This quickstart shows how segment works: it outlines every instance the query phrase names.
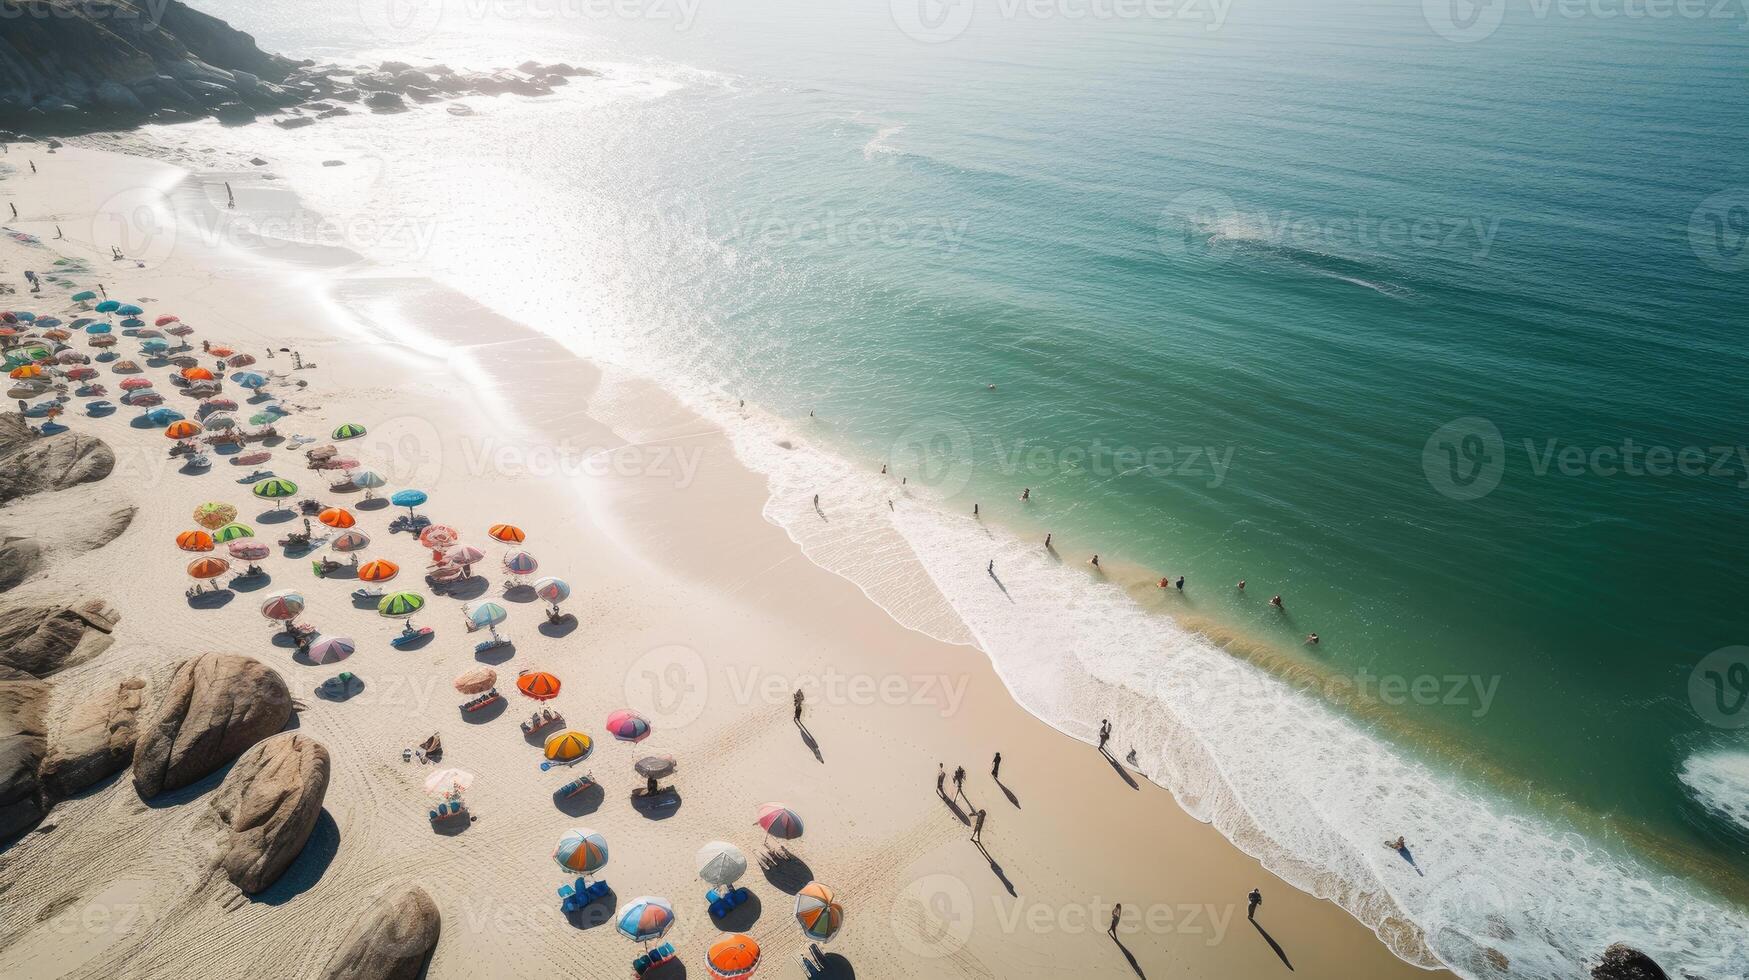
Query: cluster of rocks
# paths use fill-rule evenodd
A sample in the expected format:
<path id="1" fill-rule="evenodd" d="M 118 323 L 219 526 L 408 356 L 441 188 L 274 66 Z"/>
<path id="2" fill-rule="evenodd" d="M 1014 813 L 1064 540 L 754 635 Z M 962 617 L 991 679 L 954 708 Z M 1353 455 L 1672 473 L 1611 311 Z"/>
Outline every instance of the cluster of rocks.
<path id="1" fill-rule="evenodd" d="M 289 129 L 313 124 L 318 119 L 348 114 L 358 109 L 381 113 L 403 112 L 418 104 L 426 104 L 468 96 L 493 96 L 511 94 L 530 96 L 549 95 L 572 78 L 596 74 L 592 71 L 563 63 L 544 65 L 530 60 L 513 71 L 459 72 L 443 64 L 420 67 L 390 60 L 370 69 L 330 64 L 303 66 L 289 73 L 283 87 L 301 95 L 304 101 L 287 110 L 287 118 L 276 120 L 276 124 Z M 449 111 L 459 114 L 472 112 L 463 104 L 452 104 Z"/>

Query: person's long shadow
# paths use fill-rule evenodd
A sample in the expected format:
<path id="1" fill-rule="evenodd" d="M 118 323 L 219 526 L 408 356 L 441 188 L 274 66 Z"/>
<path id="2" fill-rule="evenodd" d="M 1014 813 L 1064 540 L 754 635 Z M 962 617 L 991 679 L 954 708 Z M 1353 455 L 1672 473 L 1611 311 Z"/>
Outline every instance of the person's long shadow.
<path id="1" fill-rule="evenodd" d="M 1407 846 L 1399 848 L 1394 848 L 1399 855 L 1404 860 L 1417 872 L 1418 876 L 1424 877 L 1424 873 L 1419 867 L 1410 849 Z"/>
<path id="2" fill-rule="evenodd" d="M 1253 919 L 1247 919 L 1250 923 L 1266 941 L 1283 963 L 1291 972 L 1294 968 L 1281 945 L 1259 924 Z"/>
<path id="3" fill-rule="evenodd" d="M 795 724 L 801 735 L 804 744 L 812 753 L 818 762 L 824 764 L 823 754 L 816 739 L 803 723 L 797 720 Z"/>
<path id="4" fill-rule="evenodd" d="M 961 809 L 955 800 L 943 794 L 939 794 L 952 813 L 964 824 L 970 826 L 970 820 L 966 812 Z"/>
<path id="5" fill-rule="evenodd" d="M 1005 597 L 1012 603 L 1014 601 L 1007 588 L 1000 578 L 992 569 L 987 572 L 989 576 Z"/>
<path id="6" fill-rule="evenodd" d="M 992 778 L 996 784 L 1000 788 L 1007 799 L 1015 808 L 1020 809 L 1021 805 L 1015 793 L 998 779 Z"/>
<path id="7" fill-rule="evenodd" d="M 992 856 L 981 841 L 976 841 L 975 845 L 979 851 L 986 859 L 991 869 L 1001 882 L 1008 893 L 1016 898 L 1018 894 L 1012 883 L 1007 877 L 1003 869 Z"/>
<path id="8" fill-rule="evenodd" d="M 1105 749 L 1101 746 L 1100 753 L 1111 766 L 1133 790 L 1139 790 L 1139 785 L 1122 764 Z"/>
<path id="9" fill-rule="evenodd" d="M 1125 957 L 1132 969 L 1138 977 L 1145 979 L 1146 975 L 1135 956 L 1114 933 L 1111 937 Z"/>

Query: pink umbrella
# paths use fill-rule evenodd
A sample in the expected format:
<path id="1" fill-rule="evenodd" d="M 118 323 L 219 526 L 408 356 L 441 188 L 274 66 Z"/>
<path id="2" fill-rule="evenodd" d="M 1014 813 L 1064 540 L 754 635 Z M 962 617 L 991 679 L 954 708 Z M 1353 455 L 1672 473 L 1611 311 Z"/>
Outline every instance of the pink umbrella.
<path id="1" fill-rule="evenodd" d="M 251 466 L 266 462 L 271 458 L 272 452 L 263 450 L 240 455 L 232 458 L 232 463 L 236 465 Z"/>
<path id="2" fill-rule="evenodd" d="M 154 384 L 151 380 L 141 377 L 130 377 L 124 379 L 119 383 L 119 387 L 125 391 L 139 390 L 152 388 Z"/>
<path id="3" fill-rule="evenodd" d="M 455 528 L 444 525 L 433 524 L 424 528 L 419 535 L 419 541 L 424 547 L 436 550 L 445 548 L 459 540 L 460 534 Z"/>
<path id="4" fill-rule="evenodd" d="M 503 563 L 506 570 L 517 575 L 530 575 L 538 569 L 538 563 L 532 555 L 525 551 L 515 551 L 505 556 Z"/>
<path id="5" fill-rule="evenodd" d="M 757 822 L 768 835 L 788 840 L 802 836 L 803 830 L 801 818 L 791 809 L 780 803 L 765 803 L 757 807 L 758 818 Z"/>
<path id="6" fill-rule="evenodd" d="M 455 565 L 467 566 L 480 561 L 485 557 L 484 553 L 476 547 L 466 544 L 456 544 L 448 549 L 444 556 L 446 561 Z"/>
<path id="7" fill-rule="evenodd" d="M 258 541 L 245 539 L 231 542 L 227 547 L 232 557 L 249 562 L 259 561 L 268 558 L 271 553 L 271 548 L 266 544 Z"/>

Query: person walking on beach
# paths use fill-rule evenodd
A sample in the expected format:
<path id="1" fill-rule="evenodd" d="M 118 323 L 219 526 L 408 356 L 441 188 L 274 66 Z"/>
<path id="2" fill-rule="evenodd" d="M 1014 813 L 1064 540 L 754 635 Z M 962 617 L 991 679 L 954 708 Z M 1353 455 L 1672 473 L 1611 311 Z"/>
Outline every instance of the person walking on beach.
<path id="1" fill-rule="evenodd" d="M 34 161 L 30 161 L 30 165 L 31 171 L 34 176 L 38 171 Z"/>
<path id="2" fill-rule="evenodd" d="M 1254 921 L 1256 909 L 1262 904 L 1263 899 L 1259 890 L 1255 888 L 1248 894 L 1248 920 Z"/>
<path id="3" fill-rule="evenodd" d="M 801 721 L 804 699 L 804 695 L 802 690 L 798 687 L 793 694 L 794 720 L 799 725 Z"/>
<path id="4" fill-rule="evenodd" d="M 18 219 L 19 215 L 17 210 L 16 205 L 9 202 L 9 206 L 11 209 L 13 219 Z"/>
<path id="5" fill-rule="evenodd" d="M 991 773 L 993 778 L 999 780 L 999 771 L 1002 760 L 1002 755 L 998 750 L 994 755 Z"/>
<path id="6" fill-rule="evenodd" d="M 58 224 L 55 227 L 56 232 L 55 237 L 58 241 L 64 238 L 64 236 L 61 228 Z"/>
<path id="7" fill-rule="evenodd" d="M 227 192 L 227 208 L 234 208 L 235 204 L 234 194 L 228 180 L 225 184 Z"/>
<path id="8" fill-rule="evenodd" d="M 963 766 L 958 766 L 953 775 L 953 779 L 956 789 L 956 797 L 963 797 L 963 786 L 966 776 L 966 772 Z"/>
<path id="9" fill-rule="evenodd" d="M 1108 720 L 1102 719 L 1099 730 L 1099 735 L 1098 748 L 1103 752 L 1111 733 L 1111 727 Z"/>
<path id="10" fill-rule="evenodd" d="M 1123 908 L 1121 903 L 1116 903 L 1112 911 L 1107 934 L 1116 940 L 1117 934 L 1117 928 L 1120 922 Z"/>
<path id="11" fill-rule="evenodd" d="M 976 503 L 974 503 L 973 512 L 975 518 L 979 517 L 979 505 Z"/>
<path id="12" fill-rule="evenodd" d="M 992 576 L 994 576 L 994 562 L 991 558 L 987 567 L 987 572 Z"/>
<path id="13" fill-rule="evenodd" d="M 813 504 L 816 509 L 820 508 L 819 507 L 820 496 L 817 492 L 813 497 Z"/>
<path id="14" fill-rule="evenodd" d="M 1047 532 L 1047 534 L 1044 542 L 1044 546 L 1047 550 L 1051 550 L 1052 544 L 1052 533 Z"/>
<path id="15" fill-rule="evenodd" d="M 944 763 L 938 763 L 937 791 L 939 795 L 946 799 L 945 787 L 946 775 Z"/>
<path id="16" fill-rule="evenodd" d="M 981 834 L 985 821 L 987 813 L 986 809 L 978 809 L 974 815 L 974 822 L 971 837 L 971 841 L 976 844 L 981 844 Z"/>

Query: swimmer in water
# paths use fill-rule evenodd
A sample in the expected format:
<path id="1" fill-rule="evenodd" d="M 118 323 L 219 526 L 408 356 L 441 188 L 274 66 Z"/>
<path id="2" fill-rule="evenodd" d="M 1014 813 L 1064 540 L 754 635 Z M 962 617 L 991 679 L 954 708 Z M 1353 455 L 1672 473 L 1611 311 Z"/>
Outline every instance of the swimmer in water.
<path id="1" fill-rule="evenodd" d="M 1309 645 L 1318 645 L 1320 641 L 1318 634 L 1312 633 L 1308 635 L 1306 642 Z"/>
<path id="2" fill-rule="evenodd" d="M 1098 568 L 1100 564 L 1098 555 L 1094 554 L 1090 560 L 1090 563 L 1093 567 Z"/>
<path id="3" fill-rule="evenodd" d="M 1269 601 L 1270 605 L 1279 609 L 1284 609 L 1283 603 L 1280 595 L 1279 594 L 1272 597 Z"/>

